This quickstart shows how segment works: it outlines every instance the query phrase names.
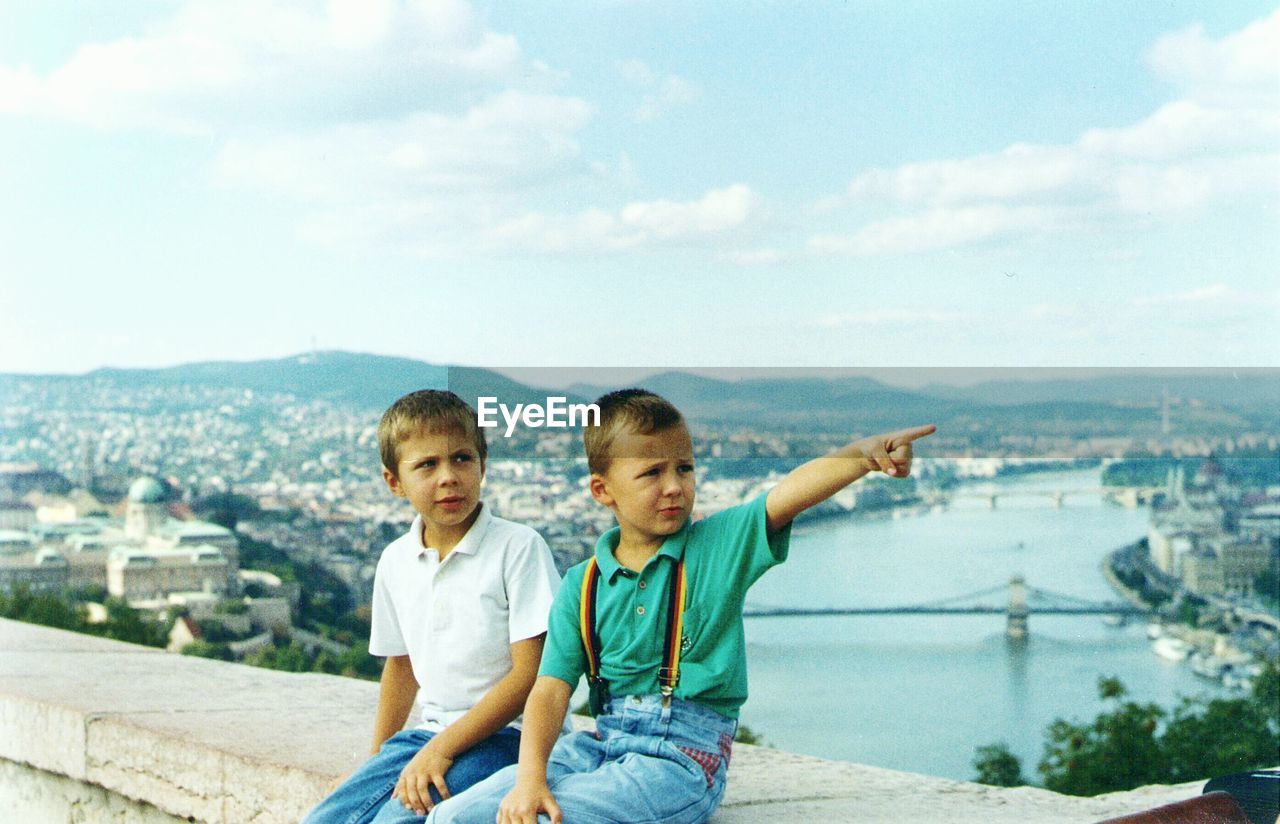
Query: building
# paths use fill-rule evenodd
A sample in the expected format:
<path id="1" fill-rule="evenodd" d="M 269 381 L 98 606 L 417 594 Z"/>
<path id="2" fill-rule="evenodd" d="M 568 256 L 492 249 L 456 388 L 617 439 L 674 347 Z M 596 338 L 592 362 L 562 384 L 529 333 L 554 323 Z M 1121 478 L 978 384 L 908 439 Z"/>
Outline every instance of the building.
<path id="1" fill-rule="evenodd" d="M 199 546 L 190 548 L 137 550 L 126 547 L 115 548 L 109 555 L 107 563 L 107 589 L 110 594 L 130 601 L 160 599 L 173 592 L 199 591 L 221 596 L 227 594 L 230 578 L 228 558 L 219 550 L 211 546 Z"/>
<path id="2" fill-rule="evenodd" d="M 1206 547 L 1189 552 L 1183 559 L 1182 575 L 1183 585 L 1192 593 L 1203 598 L 1222 594 L 1225 590 L 1225 582 L 1222 565 L 1216 552 Z"/>
<path id="3" fill-rule="evenodd" d="M 27 531 L 36 524 L 36 512 L 34 507 L 24 501 L 0 501 L 0 530 L 14 530 Z"/>
<path id="4" fill-rule="evenodd" d="M 0 554 L 0 590 L 26 589 L 32 593 L 53 592 L 60 592 L 68 586 L 68 561 L 59 553 L 48 548 L 18 553 Z"/>
<path id="5" fill-rule="evenodd" d="M 1247 536 L 1223 536 L 1210 541 L 1209 544 L 1216 553 L 1222 568 L 1223 585 L 1227 591 L 1251 595 L 1255 592 L 1257 578 L 1269 569 L 1272 562 L 1272 551 L 1269 540 Z"/>
<path id="6" fill-rule="evenodd" d="M 172 494 L 167 486 L 153 477 L 140 477 L 129 486 L 123 519 L 104 516 L 68 517 L 101 506 L 94 500 L 54 502 L 35 510 L 25 529 L 0 530 L 0 556 L 22 556 L 6 564 L 0 583 L 37 580 L 47 587 L 60 575 L 60 586 L 73 589 L 104 588 L 111 594 L 133 600 L 159 600 L 174 592 L 201 591 L 221 596 L 238 594 L 239 541 L 233 532 L 210 522 L 177 520 L 168 512 Z"/>
<path id="7" fill-rule="evenodd" d="M 1148 550 L 1152 561 L 1164 574 L 1179 576 L 1181 558 L 1196 546 L 1197 536 L 1224 531 L 1225 512 L 1220 505 L 1194 504 L 1180 496 L 1174 505 L 1159 509 L 1154 512 L 1148 528 Z"/>

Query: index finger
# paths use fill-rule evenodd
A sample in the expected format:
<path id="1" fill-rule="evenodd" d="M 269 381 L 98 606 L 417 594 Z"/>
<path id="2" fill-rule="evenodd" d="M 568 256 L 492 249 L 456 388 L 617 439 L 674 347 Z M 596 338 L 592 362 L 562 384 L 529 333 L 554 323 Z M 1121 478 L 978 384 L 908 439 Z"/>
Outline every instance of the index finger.
<path id="1" fill-rule="evenodd" d="M 891 441 L 895 447 L 908 444 L 918 439 L 934 433 L 937 429 L 936 425 L 931 424 L 902 430 L 893 434 Z"/>

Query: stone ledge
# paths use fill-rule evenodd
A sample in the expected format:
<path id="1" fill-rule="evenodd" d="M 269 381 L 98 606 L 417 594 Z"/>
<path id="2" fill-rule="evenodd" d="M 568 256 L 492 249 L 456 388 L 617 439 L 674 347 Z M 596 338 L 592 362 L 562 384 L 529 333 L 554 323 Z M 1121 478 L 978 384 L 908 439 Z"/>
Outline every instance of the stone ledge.
<path id="1" fill-rule="evenodd" d="M 320 798 L 331 777 L 354 768 L 362 760 L 377 698 L 377 684 L 325 675 L 284 673 L 161 652 L 153 649 L 0 619 L 0 779 L 9 785 L 46 775 L 50 784 L 75 782 L 80 804 L 101 804 L 102 819 L 126 821 L 154 820 L 128 811 L 131 798 L 162 814 L 208 822 L 294 823 Z M 893 822 L 936 820 L 989 824 L 1090 822 L 1197 796 L 1202 782 L 1172 787 L 1151 787 L 1084 800 L 1032 788 L 1003 789 L 737 744 L 724 805 L 714 819 L 717 824 L 748 824 L 768 821 Z M 48 803 L 29 801 L 31 820 L 47 820 Z M 0 792 L 0 798 L 37 798 L 42 792 L 15 792 L 11 785 Z"/>

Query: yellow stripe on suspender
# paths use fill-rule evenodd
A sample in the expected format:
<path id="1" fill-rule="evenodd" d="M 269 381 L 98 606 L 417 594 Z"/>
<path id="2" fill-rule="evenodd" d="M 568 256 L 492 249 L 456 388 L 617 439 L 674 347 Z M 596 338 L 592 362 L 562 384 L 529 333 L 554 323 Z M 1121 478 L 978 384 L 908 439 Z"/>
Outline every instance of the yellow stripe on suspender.
<path id="1" fill-rule="evenodd" d="M 675 617 L 676 624 L 673 647 L 673 661 L 672 666 L 673 674 L 672 679 L 674 683 L 678 683 L 680 672 L 680 664 L 682 656 L 683 620 L 686 598 L 686 584 L 685 567 L 682 561 L 678 566 L 677 611 Z"/>
<path id="2" fill-rule="evenodd" d="M 678 684 L 680 675 L 680 664 L 682 652 L 683 623 L 686 595 L 686 580 L 684 563 L 680 560 L 677 564 L 675 587 L 675 611 L 671 618 L 672 626 L 668 628 L 670 652 L 670 660 L 664 661 L 660 674 L 660 691 L 663 696 L 669 698 Z"/>
<path id="3" fill-rule="evenodd" d="M 589 561 L 583 577 L 580 598 L 580 631 L 586 653 L 588 665 L 588 674 L 593 678 L 598 675 L 599 665 L 595 658 L 592 641 L 591 624 L 592 617 L 591 612 L 592 607 L 591 600 L 593 579 L 597 571 L 597 562 L 593 556 Z"/>

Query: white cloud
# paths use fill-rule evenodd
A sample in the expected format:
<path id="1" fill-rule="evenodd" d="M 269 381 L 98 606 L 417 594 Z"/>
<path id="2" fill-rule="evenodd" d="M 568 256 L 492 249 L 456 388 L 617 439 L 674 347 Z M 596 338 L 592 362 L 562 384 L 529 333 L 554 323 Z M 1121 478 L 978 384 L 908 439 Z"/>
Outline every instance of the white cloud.
<path id="1" fill-rule="evenodd" d="M 449 98 L 449 92 L 541 74 L 546 68 L 525 58 L 513 37 L 489 31 L 475 12 L 460 0 L 335 0 L 324 6 L 300 2 L 259 3 L 252 0 L 189 0 L 167 18 L 153 23 L 139 36 L 82 46 L 65 64 L 42 76 L 24 67 L 0 67 L 0 111 L 50 116 L 101 127 L 155 127 L 185 131 L 203 131 L 254 120 L 331 122 L 392 115 Z"/>
<path id="2" fill-rule="evenodd" d="M 915 163 L 861 173 L 849 183 L 845 203 L 869 204 L 882 211 L 907 213 L 882 218 L 849 232 L 813 236 L 809 248 L 820 253 L 863 255 L 907 253 L 1042 232 L 1059 232 L 1102 221 L 1190 212 L 1231 196 L 1259 196 L 1274 201 L 1279 193 L 1276 170 L 1280 165 L 1280 76 L 1274 55 L 1280 52 L 1280 11 L 1218 41 L 1206 39 L 1198 27 L 1162 38 L 1151 51 L 1150 63 L 1160 75 L 1176 81 L 1186 93 L 1130 127 L 1088 129 L 1074 142 L 1061 145 L 1015 144 L 1001 151 L 961 159 Z M 816 209 L 830 214 L 833 201 L 824 198 Z"/>
<path id="3" fill-rule="evenodd" d="M 810 251 L 822 255 L 852 255 L 857 256 L 898 253 L 905 250 L 924 251 L 953 247 L 1047 228 L 1058 222 L 1058 215 L 1052 210 L 1036 207 L 1009 207 L 997 205 L 942 207 L 906 216 L 875 221 L 850 234 L 825 234 L 812 237 L 809 243 Z"/>
<path id="4" fill-rule="evenodd" d="M 674 74 L 658 75 L 646 64 L 638 60 L 627 60 L 616 63 L 619 72 L 628 83 L 642 94 L 642 102 L 631 114 L 636 121 L 645 122 L 656 120 L 672 108 L 697 102 L 701 95 L 701 89 L 686 79 Z"/>
<path id="5" fill-rule="evenodd" d="M 621 210 L 620 218 L 623 224 L 640 229 L 655 238 L 674 239 L 720 234 L 743 226 L 752 215 L 759 211 L 759 198 L 743 183 L 709 191 L 699 200 L 691 202 L 678 202 L 666 200 L 630 203 Z"/>
<path id="6" fill-rule="evenodd" d="M 1280 40 L 1280 9 L 1269 16 L 1217 41 L 1206 38 L 1202 27 L 1198 24 L 1160 39 L 1148 55 L 1148 63 L 1159 76 L 1180 86 L 1193 97 L 1215 99 L 1258 95 L 1274 104 L 1275 96 L 1280 93 L 1280 72 L 1277 68 L 1277 44 Z"/>
<path id="7" fill-rule="evenodd" d="M 560 253 L 594 251 L 616 251 L 677 245 L 702 245 L 734 237 L 763 217 L 760 199 L 747 185 L 737 184 L 725 188 L 710 190 L 697 200 L 681 202 L 666 200 L 632 202 L 615 212 L 592 208 L 572 215 L 551 215 L 533 212 L 521 215 L 494 227 L 490 233 L 490 239 L 510 248 L 545 253 Z"/>
<path id="8" fill-rule="evenodd" d="M 215 164 L 215 179 L 223 185 L 266 190 L 345 203 L 374 199 L 412 198 L 464 191 L 472 192 L 515 189 L 573 171 L 580 150 L 574 136 L 591 119 L 590 107 L 576 98 L 508 91 L 491 96 L 456 117 L 424 111 L 397 120 L 343 125 L 310 134 L 289 134 L 276 137 L 232 139 L 221 151 Z"/>
<path id="9" fill-rule="evenodd" d="M 1239 300 L 1242 296 L 1222 282 L 1190 290 L 1163 294 L 1140 296 L 1134 299 L 1134 305 L 1139 307 L 1155 305 L 1180 304 L 1200 304 L 1211 301 L 1234 300 Z"/>

